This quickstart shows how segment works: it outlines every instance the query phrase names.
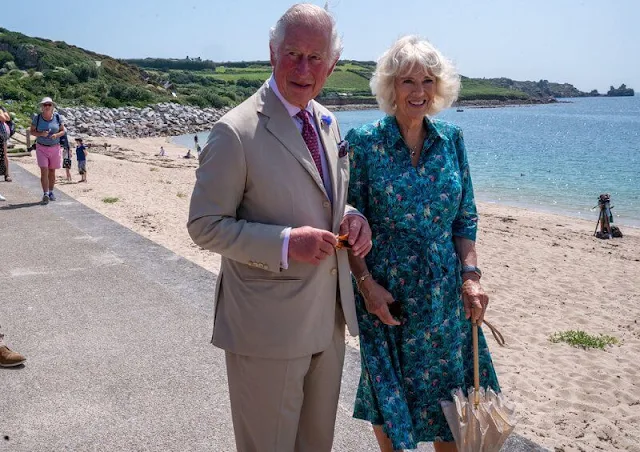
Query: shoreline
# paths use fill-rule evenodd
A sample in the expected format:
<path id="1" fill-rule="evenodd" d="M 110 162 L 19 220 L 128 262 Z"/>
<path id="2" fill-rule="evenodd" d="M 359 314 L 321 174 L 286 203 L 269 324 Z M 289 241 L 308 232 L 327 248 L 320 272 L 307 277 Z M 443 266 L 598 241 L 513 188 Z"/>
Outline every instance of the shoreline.
<path id="1" fill-rule="evenodd" d="M 640 325 L 634 320 L 640 318 L 640 288 L 636 282 L 640 270 L 640 229 L 623 229 L 624 238 L 603 240 L 593 237 L 594 222 L 582 219 L 479 201 L 478 206 L 480 219 L 477 246 L 480 266 L 483 270 L 483 285 L 491 300 L 487 318 L 499 328 L 507 340 L 507 347 L 499 347 L 489 334 L 487 339 L 503 390 L 516 405 L 521 419 L 516 432 L 550 449 L 593 451 L 619 449 L 640 451 L 640 427 L 637 423 L 640 406 L 640 371 L 636 362 L 640 352 Z M 79 184 L 75 160 L 72 167 L 73 183 L 67 183 L 58 177 L 57 188 L 103 215 L 212 272 L 219 272 L 220 257 L 193 244 L 186 229 L 189 202 L 198 164 L 197 159 L 182 159 L 187 148 L 174 143 L 167 137 L 136 139 L 97 137 L 85 141 L 111 146 L 90 148 L 88 158 L 88 183 Z M 621 344 L 602 350 L 584 350 L 550 342 L 549 337 L 555 332 L 581 329 L 590 334 L 609 334 L 619 339 Z M 10 160 L 35 175 L 40 175 L 34 156 Z M 346 343 L 358 349 L 357 339 L 347 336 Z M 161 145 L 168 157 L 155 157 Z M 117 202 L 105 202 L 106 197 Z"/>
<path id="2" fill-rule="evenodd" d="M 507 100 L 488 99 L 484 100 L 468 100 L 456 101 L 450 108 L 454 109 L 459 108 L 489 108 L 516 107 L 538 105 L 546 105 L 560 103 L 570 103 L 570 101 L 553 99 L 533 99 L 528 101 L 518 100 Z M 372 110 L 379 110 L 378 106 L 376 102 L 369 104 L 358 103 L 350 104 L 332 105 L 322 104 L 331 111 L 349 111 Z"/>

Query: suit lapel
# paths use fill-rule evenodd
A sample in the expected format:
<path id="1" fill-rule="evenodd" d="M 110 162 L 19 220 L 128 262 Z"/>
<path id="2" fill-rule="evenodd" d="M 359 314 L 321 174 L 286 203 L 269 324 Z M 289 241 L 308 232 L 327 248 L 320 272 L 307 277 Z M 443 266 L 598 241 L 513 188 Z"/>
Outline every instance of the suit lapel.
<path id="1" fill-rule="evenodd" d="M 329 173 L 331 181 L 331 187 L 333 202 L 333 218 L 341 218 L 336 211 L 338 195 L 338 153 L 337 142 L 332 132 L 330 124 L 324 124 L 321 120 L 321 112 L 316 102 L 314 100 L 314 116 L 316 123 L 316 125 L 325 153 L 326 160 L 329 168 Z"/>
<path id="2" fill-rule="evenodd" d="M 311 176 L 322 191 L 328 197 L 321 178 L 313 161 L 302 136 L 282 103 L 266 83 L 262 88 L 263 92 L 258 101 L 258 111 L 268 117 L 266 124 L 266 129 L 278 139 L 282 144 L 298 161 Z"/>

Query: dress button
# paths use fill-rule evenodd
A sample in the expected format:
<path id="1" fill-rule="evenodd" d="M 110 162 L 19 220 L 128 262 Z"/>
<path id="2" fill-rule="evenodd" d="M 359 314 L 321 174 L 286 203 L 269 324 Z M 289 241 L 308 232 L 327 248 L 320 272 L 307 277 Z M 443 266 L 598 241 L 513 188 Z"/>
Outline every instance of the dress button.
<path id="1" fill-rule="evenodd" d="M 336 274 L 337 276 L 338 270 L 336 268 L 332 268 L 330 272 L 330 274 L 335 276 Z"/>
<path id="2" fill-rule="evenodd" d="M 330 206 L 330 202 L 328 201 L 324 201 L 323 203 L 323 207 L 325 208 L 329 208 Z"/>

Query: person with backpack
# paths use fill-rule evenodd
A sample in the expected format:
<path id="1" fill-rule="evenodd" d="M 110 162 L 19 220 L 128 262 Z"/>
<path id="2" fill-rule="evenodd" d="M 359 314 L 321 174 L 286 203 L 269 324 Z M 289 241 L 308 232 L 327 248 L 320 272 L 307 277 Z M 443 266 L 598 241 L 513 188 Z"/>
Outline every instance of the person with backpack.
<path id="1" fill-rule="evenodd" d="M 0 106 L 0 175 L 4 176 L 4 179 L 7 183 L 12 181 L 9 171 L 9 163 L 7 149 L 8 140 L 12 134 L 11 132 L 12 128 L 11 116 L 4 108 Z M 1 196 L 0 200 L 2 200 Z"/>
<path id="2" fill-rule="evenodd" d="M 44 97 L 40 103 L 41 109 L 41 113 L 33 117 L 30 131 L 31 135 L 36 137 L 36 154 L 38 165 L 41 171 L 41 183 L 43 191 L 42 203 L 46 205 L 50 201 L 55 201 L 56 198 L 53 191 L 55 183 L 55 170 L 61 168 L 60 137 L 66 134 L 62 117 L 54 110 L 55 104 L 50 97 Z"/>

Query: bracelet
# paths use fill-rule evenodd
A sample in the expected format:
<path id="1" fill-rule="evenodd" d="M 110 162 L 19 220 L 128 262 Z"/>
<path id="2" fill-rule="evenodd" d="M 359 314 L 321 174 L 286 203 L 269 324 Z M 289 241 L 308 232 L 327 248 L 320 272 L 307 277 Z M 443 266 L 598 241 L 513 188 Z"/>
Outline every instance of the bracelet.
<path id="1" fill-rule="evenodd" d="M 474 273 L 480 278 L 482 277 L 482 273 L 480 269 L 476 266 L 470 265 L 464 265 L 461 270 L 461 274 L 468 273 Z"/>
<path id="2" fill-rule="evenodd" d="M 365 272 L 364 274 L 359 277 L 356 278 L 356 285 L 359 291 L 361 292 L 361 288 L 360 287 L 363 282 L 368 278 L 372 276 L 371 275 L 369 272 Z"/>

